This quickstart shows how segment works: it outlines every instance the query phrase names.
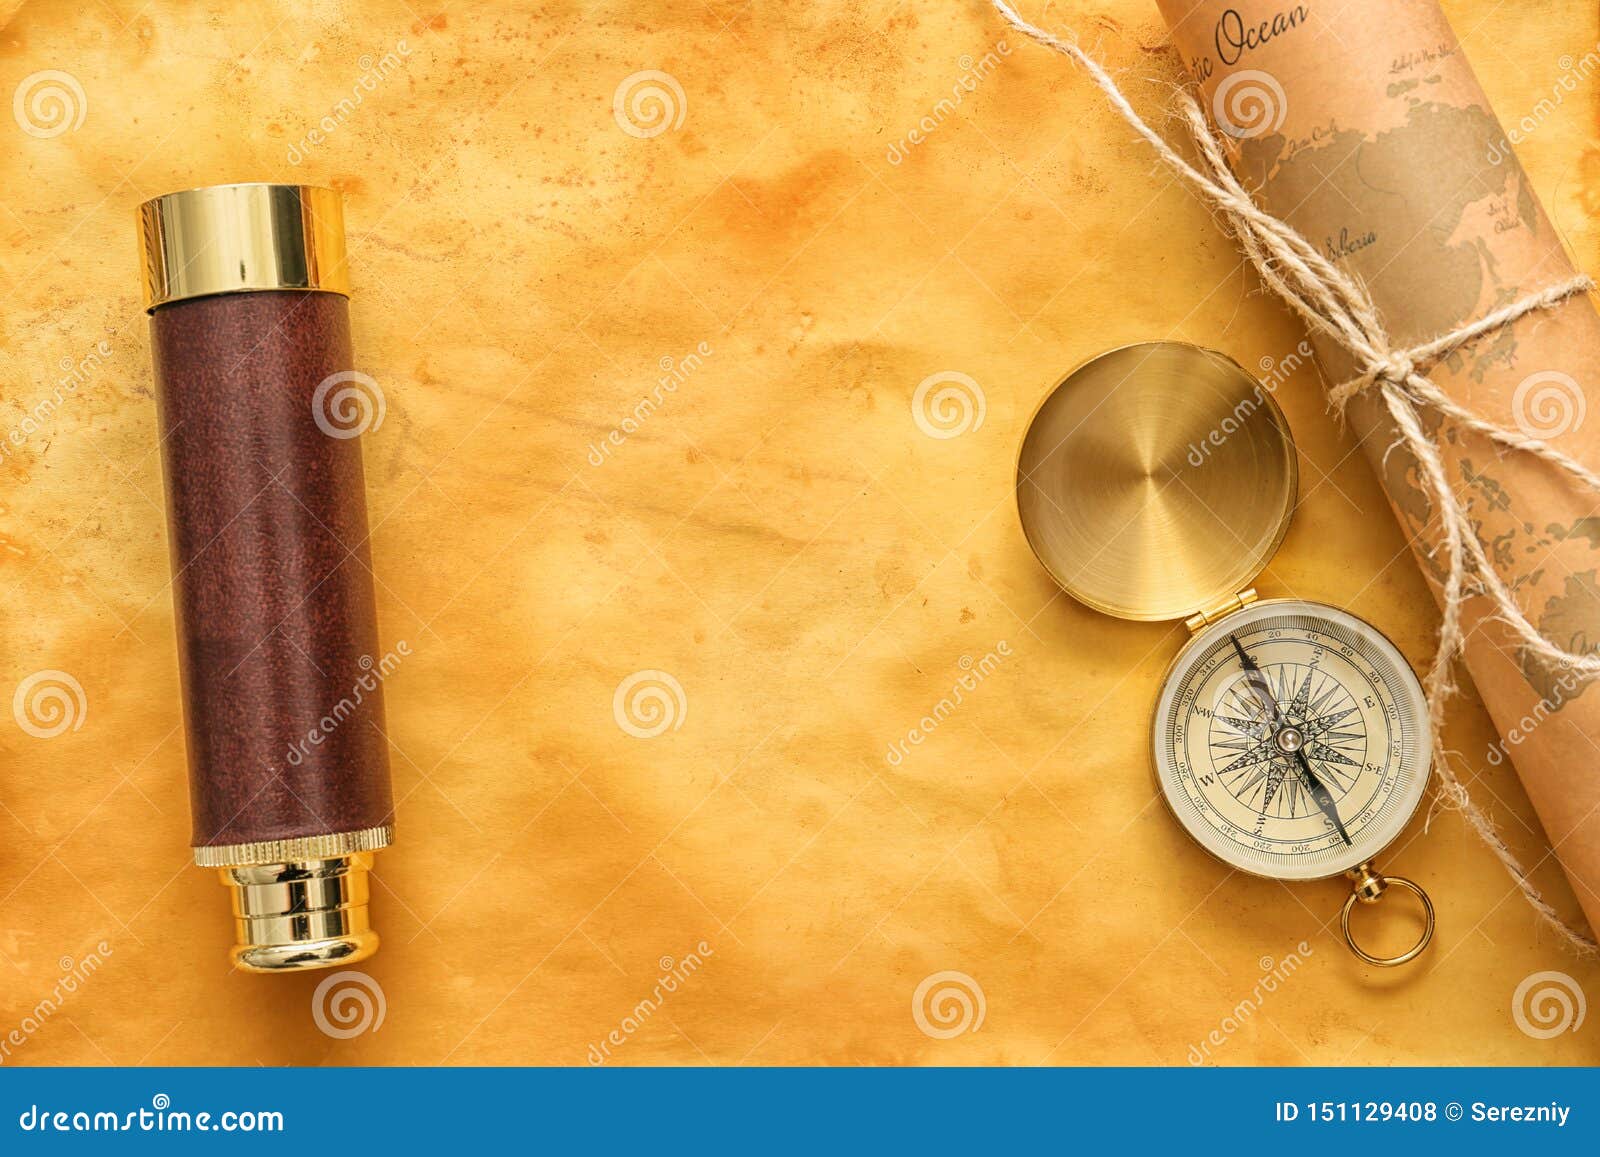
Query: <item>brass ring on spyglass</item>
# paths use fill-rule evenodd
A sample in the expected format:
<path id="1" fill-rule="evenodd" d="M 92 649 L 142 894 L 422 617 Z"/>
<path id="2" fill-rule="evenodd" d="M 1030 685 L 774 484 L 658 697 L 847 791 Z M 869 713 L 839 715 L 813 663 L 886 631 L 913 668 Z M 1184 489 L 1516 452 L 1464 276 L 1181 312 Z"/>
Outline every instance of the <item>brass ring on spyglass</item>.
<path id="1" fill-rule="evenodd" d="M 1408 878 L 1382 875 L 1369 864 L 1364 864 L 1349 873 L 1355 884 L 1342 909 L 1340 921 L 1344 942 L 1354 954 L 1367 963 L 1379 967 L 1393 967 L 1407 963 L 1419 956 L 1431 942 L 1435 927 L 1435 914 L 1431 899 L 1423 888 Z M 1414 893 L 1421 902 L 1424 916 L 1424 929 L 1418 941 L 1409 949 L 1395 956 L 1381 957 L 1366 951 L 1355 940 L 1350 927 L 1351 914 L 1358 903 L 1376 905 L 1391 885 Z"/>

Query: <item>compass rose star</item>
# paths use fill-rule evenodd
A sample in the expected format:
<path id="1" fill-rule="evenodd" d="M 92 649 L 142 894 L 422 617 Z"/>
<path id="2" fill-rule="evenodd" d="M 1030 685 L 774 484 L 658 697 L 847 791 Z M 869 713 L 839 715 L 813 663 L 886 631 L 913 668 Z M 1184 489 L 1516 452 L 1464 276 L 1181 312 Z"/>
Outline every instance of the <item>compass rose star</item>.
<path id="1" fill-rule="evenodd" d="M 1285 714 L 1292 719 L 1305 719 L 1309 711 L 1310 696 L 1313 677 L 1316 673 L 1314 669 L 1309 669 L 1286 709 Z"/>
<path id="2" fill-rule="evenodd" d="M 1333 727 L 1357 711 L 1353 706 L 1343 710 L 1331 712 L 1325 715 L 1313 715 L 1307 719 L 1303 725 L 1304 734 L 1308 740 L 1320 738 L 1331 731 Z M 1359 737 L 1358 733 L 1344 733 L 1351 738 Z"/>
<path id="3" fill-rule="evenodd" d="M 1270 806 L 1279 789 L 1284 782 L 1287 765 L 1281 758 L 1271 758 L 1269 765 L 1266 788 L 1263 798 L 1262 807 L 1263 812 Z"/>
<path id="4" fill-rule="evenodd" d="M 1218 721 L 1239 732 L 1243 735 L 1256 740 L 1264 739 L 1267 734 L 1267 724 L 1265 720 L 1259 718 L 1247 719 L 1230 716 L 1217 715 Z"/>
<path id="5" fill-rule="evenodd" d="M 1270 740 L 1264 740 L 1251 746 L 1227 764 L 1216 769 L 1218 775 L 1227 775 L 1248 768 L 1256 764 L 1271 761 L 1274 751 Z M 1220 743 L 1213 746 L 1222 746 Z"/>
<path id="6" fill-rule="evenodd" d="M 1303 738 L 1305 758 L 1321 769 L 1321 779 L 1339 795 L 1348 790 L 1362 766 L 1366 736 L 1359 710 L 1346 687 L 1338 680 L 1317 669 L 1292 664 L 1267 668 L 1261 675 L 1272 682 L 1279 705 L 1278 724 L 1298 730 Z M 1298 815 L 1301 794 L 1299 777 L 1290 774 L 1291 762 L 1275 743 L 1279 728 L 1251 692 L 1233 690 L 1233 696 L 1213 718 L 1212 748 L 1220 762 L 1215 768 L 1235 797 L 1261 814 Z"/>

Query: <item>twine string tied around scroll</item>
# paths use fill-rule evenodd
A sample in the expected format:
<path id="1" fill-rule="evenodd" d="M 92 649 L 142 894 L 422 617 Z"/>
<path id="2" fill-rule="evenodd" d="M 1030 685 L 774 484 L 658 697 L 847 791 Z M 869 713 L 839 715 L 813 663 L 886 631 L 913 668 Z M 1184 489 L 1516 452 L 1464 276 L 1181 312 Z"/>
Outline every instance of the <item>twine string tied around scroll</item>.
<path id="1" fill-rule="evenodd" d="M 1515 301 L 1444 335 L 1412 347 L 1395 348 L 1364 285 L 1324 255 L 1289 224 L 1262 209 L 1234 175 L 1222 145 L 1192 94 L 1179 89 L 1176 108 L 1197 148 L 1201 164 L 1192 164 L 1139 116 L 1107 71 L 1075 42 L 1030 24 L 1005 0 L 991 2 L 1015 29 L 1065 56 L 1086 72 L 1132 129 L 1152 147 L 1161 161 L 1224 218 L 1264 283 L 1287 302 L 1311 328 L 1348 352 L 1358 370 L 1356 376 L 1329 389 L 1329 405 L 1339 416 L 1358 394 L 1375 392 L 1394 425 L 1398 443 L 1411 454 L 1439 524 L 1437 550 L 1444 553 L 1439 644 L 1425 679 L 1441 801 L 1460 811 L 1471 828 L 1489 846 L 1539 915 L 1578 953 L 1593 954 L 1597 943 L 1566 923 L 1529 880 L 1527 872 L 1498 833 L 1492 820 L 1475 804 L 1443 751 L 1444 704 L 1455 690 L 1455 660 L 1463 651 L 1462 605 L 1469 595 L 1487 598 L 1493 618 L 1505 624 L 1529 656 L 1583 679 L 1600 678 L 1600 654 L 1571 652 L 1549 641 L 1529 620 L 1489 560 L 1466 509 L 1449 480 L 1439 448 L 1423 427 L 1418 411 L 1431 410 L 1503 448 L 1538 458 L 1586 489 L 1600 495 L 1600 475 L 1547 442 L 1482 418 L 1451 399 L 1426 376 L 1433 366 L 1456 351 L 1527 316 L 1551 309 L 1594 288 L 1588 276 L 1576 276 Z"/>

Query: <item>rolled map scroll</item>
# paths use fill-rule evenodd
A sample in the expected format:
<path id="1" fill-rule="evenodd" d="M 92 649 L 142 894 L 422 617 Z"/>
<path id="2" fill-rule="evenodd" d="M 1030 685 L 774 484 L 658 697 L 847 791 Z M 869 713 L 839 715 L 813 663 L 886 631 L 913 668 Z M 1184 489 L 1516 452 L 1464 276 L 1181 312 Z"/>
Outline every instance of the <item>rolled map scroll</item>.
<path id="1" fill-rule="evenodd" d="M 1230 152 L 1235 172 L 1261 203 L 1367 284 L 1396 349 L 1439 337 L 1495 309 L 1574 276 L 1574 269 L 1435 0 L 1347 0 L 1286 4 L 1278 0 L 1156 0 Z M 1588 655 L 1600 646 L 1600 497 L 1531 456 L 1503 453 L 1429 409 L 1419 412 L 1494 566 L 1539 632 L 1565 651 Z M 1485 759 L 1513 762 L 1590 922 L 1600 929 L 1600 693 L 1587 679 L 1528 652 L 1477 598 L 1464 605 L 1467 666 L 1503 741 Z M 1600 414 L 1586 423 L 1584 383 L 1600 381 L 1600 315 L 1581 296 L 1502 328 L 1429 370 L 1429 378 L 1455 401 L 1488 420 L 1543 439 L 1593 469 L 1600 469 Z M 1407 452 L 1396 448 L 1393 426 L 1374 398 L 1360 395 L 1346 411 L 1437 594 L 1443 574 L 1432 503 Z M 1318 355 L 1330 384 L 1355 373 L 1347 352 L 1320 342 Z"/>

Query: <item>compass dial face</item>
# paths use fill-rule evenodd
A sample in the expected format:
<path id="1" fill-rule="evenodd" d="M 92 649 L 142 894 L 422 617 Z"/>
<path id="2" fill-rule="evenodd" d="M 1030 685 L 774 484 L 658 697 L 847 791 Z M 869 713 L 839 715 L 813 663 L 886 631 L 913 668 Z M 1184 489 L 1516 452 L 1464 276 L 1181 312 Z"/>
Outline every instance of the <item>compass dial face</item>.
<path id="1" fill-rule="evenodd" d="M 1365 621 L 1331 606 L 1294 600 L 1273 600 L 1229 614 L 1199 632 L 1176 658 L 1162 691 L 1153 725 L 1157 778 L 1176 817 L 1202 846 L 1230 865 L 1256 875 L 1299 880 L 1333 876 L 1376 856 L 1400 833 L 1421 800 L 1432 755 L 1426 701 L 1415 676 L 1394 645 Z"/>

